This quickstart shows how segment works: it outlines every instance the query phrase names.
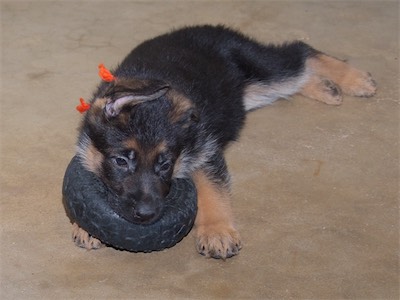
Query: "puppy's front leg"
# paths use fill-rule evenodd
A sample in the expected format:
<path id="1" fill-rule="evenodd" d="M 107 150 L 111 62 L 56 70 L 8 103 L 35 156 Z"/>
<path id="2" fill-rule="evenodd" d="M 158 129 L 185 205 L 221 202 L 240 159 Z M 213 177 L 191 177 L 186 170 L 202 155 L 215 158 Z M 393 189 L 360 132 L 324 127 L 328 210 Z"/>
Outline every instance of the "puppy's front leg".
<path id="1" fill-rule="evenodd" d="M 77 223 L 73 223 L 72 227 L 72 238 L 76 246 L 87 249 L 88 250 L 97 249 L 101 248 L 105 246 L 101 241 L 95 238 L 88 233 L 86 231 L 79 227 Z"/>
<path id="2" fill-rule="evenodd" d="M 230 204 L 230 197 L 228 188 L 211 180 L 204 171 L 197 171 L 194 176 L 194 181 L 197 189 L 198 197 L 198 211 L 195 222 L 195 228 L 196 246 L 199 253 L 208 257 L 225 259 L 233 256 L 237 254 L 241 248 L 240 238 L 239 234 L 233 225 L 233 219 Z"/>

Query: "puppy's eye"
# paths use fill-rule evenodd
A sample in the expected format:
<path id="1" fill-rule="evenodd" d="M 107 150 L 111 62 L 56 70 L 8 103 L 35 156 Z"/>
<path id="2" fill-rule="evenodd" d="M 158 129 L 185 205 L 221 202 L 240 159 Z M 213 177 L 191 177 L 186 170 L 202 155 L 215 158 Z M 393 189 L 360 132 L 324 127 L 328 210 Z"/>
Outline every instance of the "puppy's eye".
<path id="1" fill-rule="evenodd" d="M 160 172 L 165 172 L 169 171 L 170 167 L 171 169 L 171 164 L 170 162 L 167 162 L 163 163 L 160 167 Z"/>
<path id="2" fill-rule="evenodd" d="M 169 156 L 164 154 L 162 154 L 158 157 L 158 161 L 156 165 L 155 166 L 155 171 L 158 173 L 166 174 L 167 173 L 171 170 L 172 164 L 172 162 Z"/>
<path id="3" fill-rule="evenodd" d="M 114 157 L 113 159 L 114 163 L 120 167 L 126 167 L 128 166 L 128 162 L 126 158 L 120 157 Z"/>

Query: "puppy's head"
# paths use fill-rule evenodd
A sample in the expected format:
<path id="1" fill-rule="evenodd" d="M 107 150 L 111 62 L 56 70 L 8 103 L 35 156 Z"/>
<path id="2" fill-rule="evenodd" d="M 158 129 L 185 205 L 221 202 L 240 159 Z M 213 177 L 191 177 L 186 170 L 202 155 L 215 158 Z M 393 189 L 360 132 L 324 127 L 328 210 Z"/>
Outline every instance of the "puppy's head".
<path id="1" fill-rule="evenodd" d="M 96 96 L 82 123 L 78 145 L 78 153 L 85 167 L 99 176 L 108 187 L 119 197 L 111 204 L 116 213 L 129 221 L 143 224 L 155 222 L 162 214 L 165 196 L 168 194 L 171 181 L 176 168 L 177 159 L 190 138 L 190 132 L 196 124 L 197 120 L 194 106 L 191 101 L 161 81 L 127 80 L 119 80 L 111 84 Z"/>

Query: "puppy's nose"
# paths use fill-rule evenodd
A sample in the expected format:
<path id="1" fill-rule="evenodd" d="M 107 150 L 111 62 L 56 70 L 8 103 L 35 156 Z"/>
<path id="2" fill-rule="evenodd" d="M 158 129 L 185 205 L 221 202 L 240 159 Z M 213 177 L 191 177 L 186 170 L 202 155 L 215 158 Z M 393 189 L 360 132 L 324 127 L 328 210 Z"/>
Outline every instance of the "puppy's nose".
<path id="1" fill-rule="evenodd" d="M 146 203 L 142 203 L 144 204 L 137 205 L 134 211 L 134 217 L 137 222 L 143 224 L 147 224 L 152 222 L 156 220 L 156 218 L 158 215 L 157 211 L 150 205 Z"/>

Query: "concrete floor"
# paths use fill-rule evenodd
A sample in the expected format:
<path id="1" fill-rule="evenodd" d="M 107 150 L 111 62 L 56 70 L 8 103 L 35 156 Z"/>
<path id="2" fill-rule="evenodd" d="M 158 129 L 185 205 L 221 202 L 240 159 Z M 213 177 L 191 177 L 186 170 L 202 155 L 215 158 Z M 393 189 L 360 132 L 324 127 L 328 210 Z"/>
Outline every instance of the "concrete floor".
<path id="1" fill-rule="evenodd" d="M 1 254 L 1 299 L 223 299 L 399 299 L 399 293 L 399 156 L 399 69 L 398 34 L 399 6 L 397 1 L 228 1 L 31 1 L 2 1 L 1 8 Z M 234 212 L 244 245 L 240 255 L 225 262 L 205 258 L 195 253 L 193 236 L 189 236 L 172 249 L 149 254 L 137 254 L 108 249 L 88 251 L 75 247 L 70 238 L 70 225 L 61 203 L 61 184 L 66 165 L 73 155 L 77 127 L 81 117 L 75 110 L 79 97 L 89 97 L 98 81 L 97 66 L 100 62 L 113 67 L 133 46 L 146 39 L 183 24 L 222 23 L 234 26 L 264 42 L 300 39 L 371 72 L 379 84 L 378 95 L 369 99 L 346 98 L 342 107 L 330 107 L 298 96 L 289 101 L 282 101 L 251 114 L 241 138 L 228 152 L 228 161 L 233 177 Z"/>

